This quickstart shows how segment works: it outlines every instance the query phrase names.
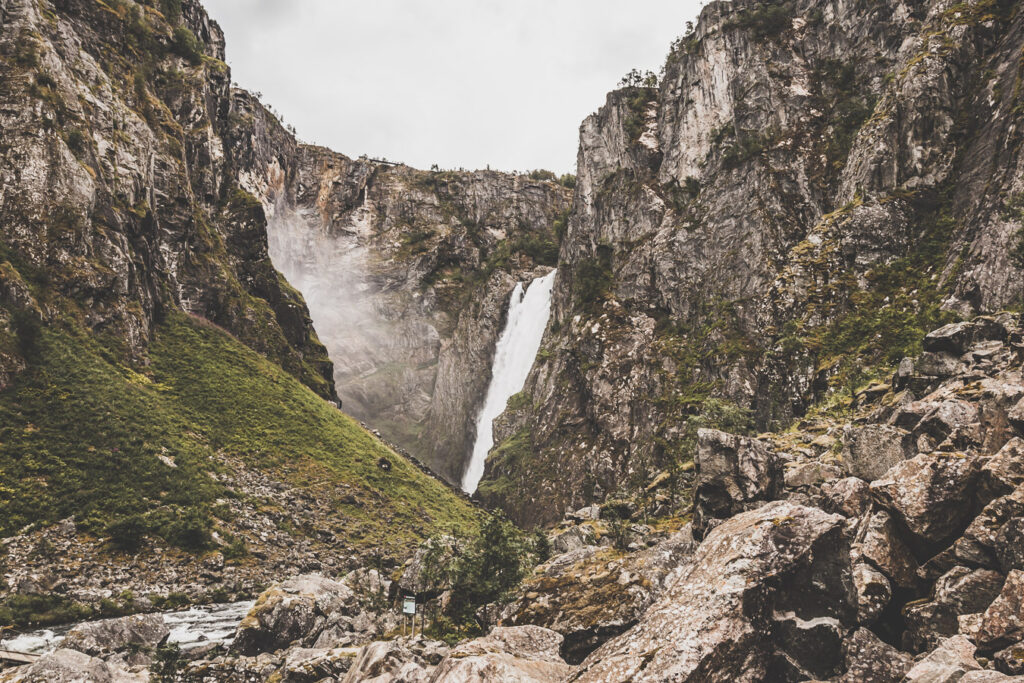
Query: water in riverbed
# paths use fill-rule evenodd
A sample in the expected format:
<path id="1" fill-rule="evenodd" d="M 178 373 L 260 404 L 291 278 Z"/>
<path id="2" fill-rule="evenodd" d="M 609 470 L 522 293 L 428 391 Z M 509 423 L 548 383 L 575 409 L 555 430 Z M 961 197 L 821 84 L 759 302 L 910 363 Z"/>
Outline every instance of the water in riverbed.
<path id="1" fill-rule="evenodd" d="M 211 643 L 227 643 L 232 640 L 238 625 L 254 604 L 253 600 L 235 603 L 203 606 L 177 612 L 163 613 L 164 622 L 170 630 L 168 643 L 177 645 L 184 650 Z M 75 625 L 71 625 L 26 633 L 0 640 L 0 649 L 33 654 L 44 654 L 58 648 L 65 635 Z"/>

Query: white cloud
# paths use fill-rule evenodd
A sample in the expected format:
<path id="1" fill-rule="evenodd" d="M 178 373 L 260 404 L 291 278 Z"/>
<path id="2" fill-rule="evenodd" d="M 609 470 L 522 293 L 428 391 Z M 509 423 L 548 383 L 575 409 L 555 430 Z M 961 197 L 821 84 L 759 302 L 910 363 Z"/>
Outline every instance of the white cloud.
<path id="1" fill-rule="evenodd" d="M 528 170 L 542 166 L 560 172 L 574 170 L 579 122 L 603 103 L 605 95 L 631 67 L 659 70 L 671 42 L 699 12 L 700 0 L 452 0 L 204 0 L 210 12 L 226 31 L 228 60 L 236 83 L 264 94 L 263 99 L 297 127 L 300 138 L 351 155 L 383 156 L 419 167 L 431 166 Z"/>

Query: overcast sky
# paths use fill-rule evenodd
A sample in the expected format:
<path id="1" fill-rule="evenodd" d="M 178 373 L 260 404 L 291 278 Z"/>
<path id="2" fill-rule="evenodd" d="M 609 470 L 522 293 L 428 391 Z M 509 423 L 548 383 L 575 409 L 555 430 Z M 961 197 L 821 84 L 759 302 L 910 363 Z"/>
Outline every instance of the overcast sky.
<path id="1" fill-rule="evenodd" d="M 263 93 L 263 99 L 298 129 L 299 138 L 353 156 L 368 154 L 427 168 L 436 163 L 443 168 L 551 169 L 560 173 L 574 171 L 579 123 L 603 103 L 605 95 L 631 67 L 658 71 L 672 41 L 699 12 L 700 0 L 330 0 L 205 0 L 205 5 L 226 32 L 228 61 L 239 86 Z"/>

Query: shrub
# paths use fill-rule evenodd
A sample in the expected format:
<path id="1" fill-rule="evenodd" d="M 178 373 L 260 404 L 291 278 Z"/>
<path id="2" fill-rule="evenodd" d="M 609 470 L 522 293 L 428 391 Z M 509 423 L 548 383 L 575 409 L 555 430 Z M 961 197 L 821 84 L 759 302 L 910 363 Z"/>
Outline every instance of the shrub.
<path id="1" fill-rule="evenodd" d="M 537 169 L 529 172 L 529 178 L 536 181 L 551 181 L 553 182 L 557 180 L 556 174 L 545 169 Z"/>
<path id="2" fill-rule="evenodd" d="M 203 54 L 201 46 L 198 40 L 192 31 L 185 27 L 178 27 L 174 29 L 172 41 L 172 52 L 181 57 L 193 65 L 197 65 L 201 63 Z"/>
<path id="3" fill-rule="evenodd" d="M 558 182 L 565 187 L 571 189 L 575 189 L 577 180 L 576 175 L 567 173 L 559 177 Z"/>
<path id="4" fill-rule="evenodd" d="M 169 22 L 176 23 L 181 19 L 182 13 L 182 7 L 181 0 L 161 0 L 160 5 L 161 10 Z"/>
<path id="5" fill-rule="evenodd" d="M 119 549 L 127 551 L 136 551 L 140 547 L 145 535 L 149 530 L 144 516 L 137 514 L 132 514 L 121 518 L 108 525 L 107 532 L 110 536 L 112 544 Z"/>
<path id="6" fill-rule="evenodd" d="M 613 282 L 613 277 L 611 265 L 611 250 L 608 246 L 598 247 L 598 252 L 595 257 L 578 262 L 573 274 L 572 287 L 575 300 L 585 307 L 594 308 L 608 296 L 611 290 Z"/>
<path id="7" fill-rule="evenodd" d="M 743 10 L 725 24 L 725 28 L 735 28 L 749 30 L 756 40 L 768 40 L 776 37 L 792 25 L 793 11 L 787 4 L 771 5 L 762 4 L 750 9 Z"/>
<path id="8" fill-rule="evenodd" d="M 85 151 L 87 137 L 80 129 L 74 128 L 67 132 L 65 139 L 65 141 L 71 151 L 77 156 L 81 155 Z"/>

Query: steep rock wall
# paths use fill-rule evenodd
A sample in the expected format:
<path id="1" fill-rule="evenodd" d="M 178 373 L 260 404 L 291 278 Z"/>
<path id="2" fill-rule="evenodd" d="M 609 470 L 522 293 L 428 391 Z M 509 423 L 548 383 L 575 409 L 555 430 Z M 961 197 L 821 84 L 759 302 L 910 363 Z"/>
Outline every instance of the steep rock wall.
<path id="1" fill-rule="evenodd" d="M 502 418 L 503 443 L 493 453 L 480 493 L 524 523 L 550 522 L 566 508 L 620 493 L 659 470 L 691 458 L 696 424 L 724 423 L 732 430 L 777 425 L 803 413 L 809 404 L 849 389 L 910 352 L 925 329 L 956 315 L 1020 304 L 1023 279 L 1010 257 L 1021 222 L 1016 203 L 1020 193 L 1019 87 L 1021 19 L 1008 2 L 892 2 L 711 3 L 704 9 L 695 30 L 673 45 L 659 88 L 632 87 L 616 91 L 581 127 L 577 192 L 561 254 L 553 315 L 540 357 L 517 409 Z"/>

